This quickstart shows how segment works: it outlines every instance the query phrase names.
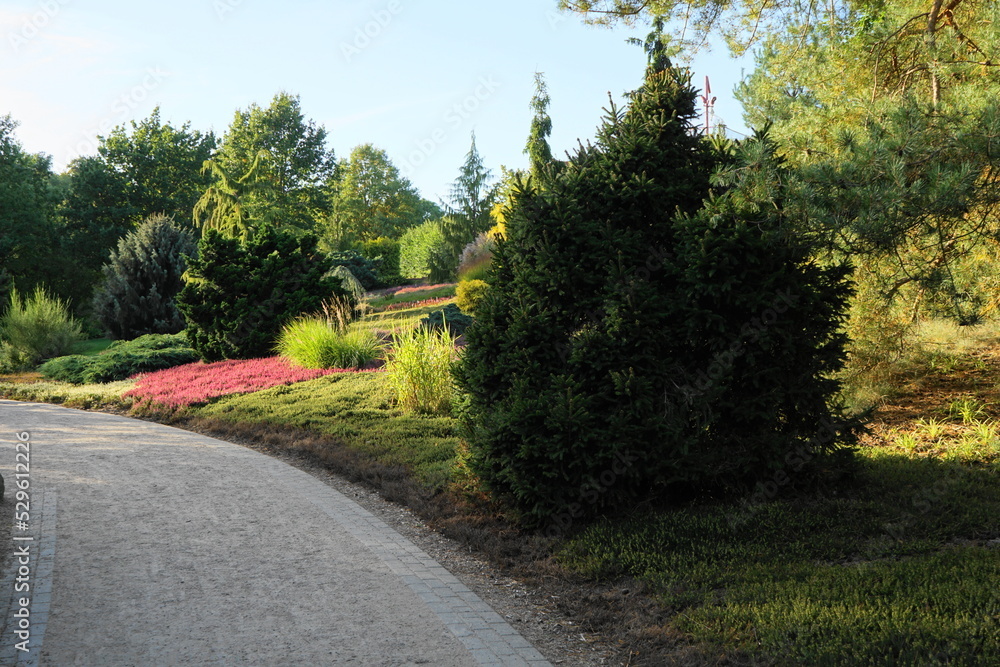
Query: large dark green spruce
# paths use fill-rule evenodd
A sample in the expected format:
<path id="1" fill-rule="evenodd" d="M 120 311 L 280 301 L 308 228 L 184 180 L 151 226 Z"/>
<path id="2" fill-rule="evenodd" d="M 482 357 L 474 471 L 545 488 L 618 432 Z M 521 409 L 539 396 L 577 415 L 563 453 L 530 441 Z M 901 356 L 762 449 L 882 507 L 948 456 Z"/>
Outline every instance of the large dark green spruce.
<path id="1" fill-rule="evenodd" d="M 103 279 L 93 298 L 94 312 L 104 330 L 114 339 L 126 340 L 149 334 L 173 334 L 182 331 L 186 323 L 175 305 L 175 298 L 183 286 L 182 276 L 186 267 L 186 256 L 194 254 L 197 246 L 192 233 L 182 228 L 169 217 L 162 214 L 155 214 L 148 217 L 142 224 L 119 241 L 117 249 L 112 251 L 108 261 L 102 268 Z"/>
<path id="2" fill-rule="evenodd" d="M 493 286 L 466 335 L 469 343 L 456 375 L 469 400 L 464 420 L 472 450 L 471 465 L 488 487 L 518 512 L 527 524 L 564 530 L 580 519 L 650 501 L 661 503 L 708 491 L 744 492 L 786 465 L 801 446 L 810 462 L 837 448 L 846 437 L 829 398 L 838 387 L 826 377 L 841 364 L 844 340 L 837 334 L 849 289 L 841 269 L 822 269 L 811 262 L 809 248 L 791 241 L 778 214 L 744 220 L 739 206 L 726 195 L 703 210 L 714 160 L 706 142 L 692 131 L 695 93 L 684 73 L 671 67 L 652 69 L 624 113 L 611 109 L 594 146 L 582 147 L 561 170 L 541 174 L 542 187 L 520 187 L 507 217 L 507 235 L 495 254 Z M 819 436 L 820 424 L 833 423 L 831 437 Z"/>
<path id="3" fill-rule="evenodd" d="M 318 311 L 324 299 L 337 295 L 350 298 L 337 278 L 325 276 L 332 267 L 331 260 L 316 249 L 317 239 L 310 235 L 299 237 L 265 225 L 244 242 L 211 230 L 200 240 L 198 257 L 190 260 L 186 284 L 176 301 L 187 322 L 186 333 L 193 348 L 207 361 L 272 356 L 276 338 L 284 324 L 298 315 Z"/>

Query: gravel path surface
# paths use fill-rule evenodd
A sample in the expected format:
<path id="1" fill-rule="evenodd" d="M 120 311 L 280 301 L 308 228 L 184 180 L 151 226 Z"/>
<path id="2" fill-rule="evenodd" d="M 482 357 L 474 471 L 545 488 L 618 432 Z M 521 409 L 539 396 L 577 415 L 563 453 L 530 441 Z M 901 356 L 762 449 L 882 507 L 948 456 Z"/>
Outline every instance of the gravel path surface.
<path id="1" fill-rule="evenodd" d="M 0 400 L 0 447 L 13 450 L 20 432 L 30 448 L 30 517 L 26 531 L 14 528 L 14 550 L 0 594 L 0 609 L 9 610 L 0 640 L 0 664 L 85 665 L 406 665 L 549 664 L 504 619 L 427 554 L 367 510 L 312 475 L 243 447 L 157 424 L 100 413 Z M 14 500 L 15 471 L 6 454 L 1 468 L 7 483 L 6 503 Z M 28 612 L 28 652 L 17 649 L 26 608 Z M 18 550 L 27 550 L 26 565 L 18 565 Z M 30 584 L 29 592 L 14 592 L 18 582 Z"/>

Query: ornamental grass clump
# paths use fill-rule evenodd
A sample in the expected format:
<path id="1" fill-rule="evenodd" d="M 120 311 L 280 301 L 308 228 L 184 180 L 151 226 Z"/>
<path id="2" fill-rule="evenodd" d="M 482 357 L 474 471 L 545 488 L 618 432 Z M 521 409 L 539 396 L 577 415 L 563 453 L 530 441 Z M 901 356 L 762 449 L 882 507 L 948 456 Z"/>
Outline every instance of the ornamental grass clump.
<path id="1" fill-rule="evenodd" d="M 447 328 L 440 330 L 419 327 L 412 330 L 397 332 L 394 337 L 394 346 L 389 354 L 386 364 L 387 376 L 398 403 L 405 410 L 422 413 L 448 415 L 451 410 L 453 387 L 451 369 L 458 356 L 455 344 L 456 337 Z"/>
<path id="2" fill-rule="evenodd" d="M 11 371 L 33 367 L 42 360 L 66 354 L 74 344 L 82 339 L 81 325 L 70 315 L 67 304 L 39 287 L 26 299 L 16 290 L 11 290 L 9 306 L 0 321 L 0 339 L 3 343 L 0 353 L 0 366 L 8 366 Z"/>
<path id="3" fill-rule="evenodd" d="M 373 331 L 366 329 L 349 330 L 338 329 L 323 317 L 314 316 L 300 318 L 293 321 L 284 328 L 279 336 L 276 351 L 283 357 L 300 366 L 313 369 L 348 368 L 358 368 L 368 365 L 377 359 L 381 352 L 381 344 Z"/>

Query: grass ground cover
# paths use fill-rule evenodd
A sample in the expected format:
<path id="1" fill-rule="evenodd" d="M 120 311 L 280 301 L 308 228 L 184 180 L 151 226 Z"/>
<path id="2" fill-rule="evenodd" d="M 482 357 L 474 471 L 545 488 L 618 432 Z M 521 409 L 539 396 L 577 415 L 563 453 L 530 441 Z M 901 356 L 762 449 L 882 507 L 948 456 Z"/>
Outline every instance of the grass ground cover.
<path id="1" fill-rule="evenodd" d="M 128 380 L 99 384 L 78 385 L 62 382 L 45 381 L 39 374 L 30 374 L 27 378 L 20 376 L 0 376 L 0 397 L 22 401 L 55 403 L 77 408 L 94 409 L 105 407 L 126 407 L 131 404 L 131 399 L 122 396 L 135 386 L 135 380 Z"/>
<path id="2" fill-rule="evenodd" d="M 409 414 L 396 407 L 383 373 L 339 373 L 308 381 L 242 395 L 231 395 L 192 410 L 193 416 L 222 419 L 231 422 L 261 425 L 274 424 L 311 430 L 333 437 L 348 447 L 361 452 L 387 467 L 403 467 L 429 489 L 442 489 L 448 485 L 455 462 L 458 441 L 454 420 L 444 417 Z"/>
<path id="3" fill-rule="evenodd" d="M 456 287 L 455 283 L 443 283 L 434 285 L 401 287 L 383 291 L 369 301 L 369 305 L 374 309 L 379 309 L 403 303 L 454 297 Z"/>
<path id="4" fill-rule="evenodd" d="M 1000 443 L 996 426 L 1000 413 L 1000 349 L 965 345 L 932 358 L 935 366 L 914 374 L 882 405 L 860 450 L 858 473 L 850 486 L 780 496 L 771 501 L 700 505 L 601 522 L 569 538 L 558 551 L 562 562 L 577 572 L 601 581 L 641 580 L 669 616 L 668 633 L 702 646 L 704 662 L 712 655 L 740 656 L 751 663 L 853 665 L 1000 664 Z"/>
<path id="5" fill-rule="evenodd" d="M 416 327 L 423 318 L 435 311 L 441 309 L 442 305 L 450 301 L 450 298 L 428 305 L 410 304 L 397 309 L 372 312 L 363 319 L 352 324 L 352 328 L 367 328 L 383 330 L 407 329 Z"/>
<path id="6" fill-rule="evenodd" d="M 71 351 L 72 354 L 91 356 L 99 354 L 111 346 L 114 341 L 109 338 L 97 338 L 81 341 L 74 345 Z"/>
<path id="7" fill-rule="evenodd" d="M 280 356 L 260 359 L 240 360 L 228 360 L 211 363 L 197 362 L 147 374 L 139 377 L 134 388 L 126 393 L 124 397 L 172 408 L 184 407 L 206 402 L 221 396 L 254 392 L 280 385 L 285 385 L 305 381 L 338 371 L 338 369 L 308 369 L 295 366 Z"/>

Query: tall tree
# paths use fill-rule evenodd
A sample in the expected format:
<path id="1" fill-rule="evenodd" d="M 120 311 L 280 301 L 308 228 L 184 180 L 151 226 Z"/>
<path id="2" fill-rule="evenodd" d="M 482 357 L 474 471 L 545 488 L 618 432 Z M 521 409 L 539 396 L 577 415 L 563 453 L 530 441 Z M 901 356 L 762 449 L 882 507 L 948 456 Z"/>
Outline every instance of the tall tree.
<path id="1" fill-rule="evenodd" d="M 340 168 L 334 199 L 334 209 L 328 224 L 328 244 L 341 247 L 382 237 L 399 238 L 405 231 L 422 223 L 430 212 L 409 180 L 402 176 L 385 151 L 369 143 L 355 147 Z"/>
<path id="2" fill-rule="evenodd" d="M 157 214 L 172 215 L 187 226 L 197 199 L 210 181 L 200 171 L 204 161 L 209 158 L 215 145 L 215 135 L 192 130 L 187 122 L 179 128 L 161 121 L 158 107 L 147 119 L 114 128 L 107 137 L 99 137 L 98 155 L 79 158 L 69 166 L 67 190 L 60 209 L 62 221 L 59 242 L 62 254 L 73 258 L 74 266 L 64 278 L 65 288 L 59 291 L 72 297 L 76 307 L 90 302 L 91 291 L 100 277 L 100 269 L 119 240 L 148 217 Z"/>
<path id="3" fill-rule="evenodd" d="M 265 211 L 261 219 L 251 220 L 250 209 L 254 198 L 268 194 L 264 191 L 273 186 L 266 174 L 270 154 L 262 150 L 258 154 L 245 173 L 232 175 L 226 173 L 218 160 L 211 159 L 204 162 L 202 170 L 213 178 L 212 183 L 204 192 L 195 205 L 193 211 L 194 225 L 205 233 L 212 229 L 226 236 L 247 239 L 257 223 L 272 223 L 270 211 Z"/>
<path id="4" fill-rule="evenodd" d="M 798 36 L 800 45 L 808 44 L 810 33 L 834 36 L 858 22 L 881 21 L 881 17 L 902 10 L 906 17 L 901 22 L 896 21 L 885 35 L 890 43 L 900 38 L 905 42 L 907 34 L 918 34 L 923 43 L 918 50 L 935 50 L 940 46 L 939 35 L 944 35 L 946 40 L 958 40 L 984 58 L 974 58 L 981 63 L 993 62 L 985 49 L 977 51 L 978 42 L 968 37 L 971 31 L 984 28 L 992 30 L 992 22 L 977 17 L 996 16 L 995 0 L 890 0 L 886 2 L 869 2 L 865 0 L 832 0 L 826 3 L 806 2 L 799 0 L 773 0 L 762 2 L 742 0 L 559 0 L 560 8 L 581 14 L 589 22 L 608 25 L 620 22 L 633 25 L 637 20 L 660 19 L 668 23 L 666 37 L 670 55 L 683 51 L 691 53 L 706 46 L 711 35 L 720 34 L 734 54 L 740 55 L 772 35 Z M 896 55 L 903 56 L 897 63 L 908 76 L 916 73 L 903 63 L 911 56 L 901 49 Z M 935 72 L 926 70 L 922 74 L 933 80 Z M 939 64 L 947 63 L 947 58 L 940 58 Z"/>
<path id="5" fill-rule="evenodd" d="M 495 198 L 495 189 L 491 187 L 492 173 L 485 167 L 476 145 L 475 135 L 473 131 L 470 150 L 467 154 L 458 177 L 452 186 L 446 215 L 442 221 L 442 232 L 452 260 L 456 263 L 463 248 L 480 234 L 488 230 L 493 224 L 490 214 Z"/>
<path id="6" fill-rule="evenodd" d="M 158 213 L 187 222 L 193 207 L 209 180 L 200 170 L 204 161 L 210 157 L 216 145 L 215 134 L 192 130 L 189 122 L 176 129 L 169 123 L 161 123 L 159 106 L 148 117 L 139 122 L 131 121 L 129 130 L 119 125 L 106 137 L 102 137 L 98 152 L 104 163 L 112 170 L 124 177 L 126 183 L 128 203 L 135 208 L 140 221 Z"/>
<path id="7" fill-rule="evenodd" d="M 961 322 L 971 322 L 999 303 L 995 296 L 1000 281 L 983 260 L 1000 252 L 1000 156 L 995 147 L 1000 128 L 1000 32 L 980 17 L 997 14 L 1000 4 L 993 0 L 953 0 L 949 2 L 901 0 L 877 5 L 854 3 L 832 26 L 802 25 L 797 31 L 769 36 L 758 55 L 758 68 L 737 91 L 751 124 L 771 124 L 771 133 L 800 178 L 795 197 L 812 232 L 825 235 L 832 249 L 866 258 L 858 262 L 861 275 L 888 302 L 905 300 L 910 317 L 917 316 L 924 298 L 942 301 L 944 309 Z"/>
<path id="8" fill-rule="evenodd" d="M 548 141 L 552 131 L 552 121 L 548 111 L 550 100 L 543 74 L 537 71 L 534 76 L 535 86 L 535 91 L 530 103 L 533 114 L 527 145 L 524 151 L 529 157 L 529 168 L 532 174 L 538 174 L 544 167 L 552 162 L 553 156 Z"/>
<path id="9" fill-rule="evenodd" d="M 49 194 L 50 162 L 48 156 L 27 154 L 15 137 L 17 123 L 9 115 L 0 117 L 0 307 L 5 303 L 10 287 L 15 287 L 22 293 L 27 293 L 47 278 L 49 252 L 56 240 L 52 224 L 53 203 Z"/>
<path id="10" fill-rule="evenodd" d="M 268 154 L 267 164 L 260 177 L 270 181 L 270 187 L 251 194 L 247 203 L 247 211 L 251 220 L 271 219 L 275 224 L 301 230 L 309 230 L 330 213 L 330 202 L 323 185 L 333 176 L 336 165 L 334 152 L 326 147 L 327 130 L 304 117 L 298 97 L 282 92 L 275 95 L 267 109 L 254 104 L 247 109 L 237 111 L 215 157 L 223 171 L 232 178 L 248 173 L 262 151 Z"/>

